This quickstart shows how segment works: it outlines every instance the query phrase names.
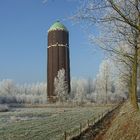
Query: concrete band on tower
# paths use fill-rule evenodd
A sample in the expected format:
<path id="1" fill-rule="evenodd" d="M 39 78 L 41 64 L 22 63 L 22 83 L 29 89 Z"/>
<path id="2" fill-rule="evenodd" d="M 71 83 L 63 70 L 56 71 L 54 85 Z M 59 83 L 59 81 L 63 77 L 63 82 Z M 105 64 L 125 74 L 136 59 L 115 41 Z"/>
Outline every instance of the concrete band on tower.
<path id="1" fill-rule="evenodd" d="M 57 75 L 59 70 L 63 68 L 64 68 L 65 72 L 65 78 L 68 85 L 68 92 L 70 92 L 70 67 L 69 50 L 69 33 L 67 29 L 63 24 L 58 21 L 52 25 L 48 31 L 48 45 L 47 52 L 48 50 L 47 61 L 48 61 L 47 66 L 47 92 L 48 100 L 51 102 L 55 102 L 55 98 L 56 96 L 54 92 L 55 88 L 54 87 L 54 80 Z"/>

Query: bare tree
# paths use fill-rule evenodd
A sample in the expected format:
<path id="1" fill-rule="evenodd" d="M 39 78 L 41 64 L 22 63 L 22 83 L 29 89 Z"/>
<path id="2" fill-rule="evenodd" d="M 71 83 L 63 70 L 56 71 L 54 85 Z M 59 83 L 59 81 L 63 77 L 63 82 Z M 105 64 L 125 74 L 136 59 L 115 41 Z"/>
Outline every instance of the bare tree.
<path id="1" fill-rule="evenodd" d="M 83 0 L 83 4 L 80 8 L 76 15 L 75 14 L 74 18 L 80 20 L 85 21 L 93 25 L 98 26 L 101 32 L 101 37 L 100 35 L 92 36 L 91 40 L 94 44 L 96 42 L 100 47 L 108 52 L 112 55 L 114 54 L 118 55 L 130 64 L 131 64 L 131 77 L 130 75 L 131 81 L 131 86 L 130 84 L 131 90 L 131 102 L 134 108 L 138 110 L 137 95 L 137 70 L 139 62 L 139 58 L 140 52 L 139 54 L 140 42 L 140 1 L 138 0 L 103 0 L 100 1 L 96 0 Z M 128 45 L 131 50 L 131 53 L 126 53 L 126 52 L 119 49 L 118 48 L 122 43 Z"/>

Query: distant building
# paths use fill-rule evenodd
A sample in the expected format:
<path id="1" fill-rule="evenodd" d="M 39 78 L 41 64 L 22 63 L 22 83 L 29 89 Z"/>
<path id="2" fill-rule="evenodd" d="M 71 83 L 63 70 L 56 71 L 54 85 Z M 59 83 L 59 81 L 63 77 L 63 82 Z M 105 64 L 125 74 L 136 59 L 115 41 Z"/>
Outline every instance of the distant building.
<path id="1" fill-rule="evenodd" d="M 48 31 L 48 56 L 47 73 L 47 95 L 50 102 L 51 100 L 51 102 L 55 100 L 54 87 L 54 79 L 57 75 L 59 70 L 63 68 L 65 69 L 65 73 L 66 79 L 68 86 L 68 90 L 70 93 L 70 68 L 69 51 L 69 33 L 67 29 L 63 24 L 58 21 L 52 25 Z"/>

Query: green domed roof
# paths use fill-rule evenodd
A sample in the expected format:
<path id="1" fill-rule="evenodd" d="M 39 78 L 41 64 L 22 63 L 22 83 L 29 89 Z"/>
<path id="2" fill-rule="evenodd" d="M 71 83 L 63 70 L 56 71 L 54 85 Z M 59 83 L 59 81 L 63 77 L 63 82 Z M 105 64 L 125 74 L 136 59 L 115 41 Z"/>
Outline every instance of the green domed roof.
<path id="1" fill-rule="evenodd" d="M 61 22 L 57 21 L 49 28 L 48 32 L 54 30 L 62 30 L 69 31 L 67 29 Z"/>

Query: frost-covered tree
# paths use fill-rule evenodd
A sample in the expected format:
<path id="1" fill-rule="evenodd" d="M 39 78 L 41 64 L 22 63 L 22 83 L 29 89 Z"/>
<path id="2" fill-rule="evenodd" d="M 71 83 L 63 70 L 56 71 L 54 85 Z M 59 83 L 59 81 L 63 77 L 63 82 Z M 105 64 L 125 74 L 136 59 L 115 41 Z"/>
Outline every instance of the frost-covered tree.
<path id="1" fill-rule="evenodd" d="M 46 98 L 47 100 L 46 93 L 46 87 L 47 89 L 46 85 L 48 84 L 41 82 L 42 83 L 36 82 L 38 83 L 26 84 L 26 83 L 23 85 L 19 85 L 18 87 L 19 91 L 17 97 L 19 101 L 24 102 L 35 104 L 36 103 L 43 104 L 41 103 L 46 103 Z"/>
<path id="2" fill-rule="evenodd" d="M 95 82 L 92 78 L 89 77 L 87 80 L 87 94 L 90 94 L 94 92 L 95 88 L 94 83 L 95 85 L 94 81 Z"/>
<path id="3" fill-rule="evenodd" d="M 88 94 L 86 96 L 87 100 L 88 100 L 92 102 L 96 102 L 96 93 L 95 89 L 96 85 L 96 80 L 94 79 L 89 78 L 88 80 L 87 78 L 87 88 L 85 89 L 87 89 L 86 93 Z"/>
<path id="4" fill-rule="evenodd" d="M 75 97 L 75 95 L 77 87 L 77 80 L 78 82 L 77 78 L 73 77 L 71 79 L 71 87 L 70 98 L 72 101 Z"/>
<path id="5" fill-rule="evenodd" d="M 86 101 L 87 87 L 87 81 L 84 79 L 81 79 L 77 80 L 77 85 L 76 89 L 75 96 L 74 100 L 79 103 L 82 103 Z"/>
<path id="6" fill-rule="evenodd" d="M 95 80 L 94 80 L 90 78 L 86 79 L 82 78 L 72 78 L 71 81 L 71 87 L 70 100 L 74 100 L 73 101 L 78 103 L 79 101 L 79 103 L 82 102 L 87 102 L 87 101 L 91 102 L 95 102 L 96 98 L 95 87 L 96 85 Z"/>
<path id="7" fill-rule="evenodd" d="M 97 102 L 102 102 L 107 103 L 108 101 L 109 95 L 111 91 L 112 84 L 113 78 L 111 67 L 112 66 L 110 61 L 106 59 L 105 61 L 104 59 L 100 65 L 99 69 L 99 73 L 97 74 L 96 81 L 96 87 L 97 99 L 95 99 L 99 101 Z"/>
<path id="8" fill-rule="evenodd" d="M 64 102 L 68 99 L 68 87 L 67 83 L 65 79 L 66 79 L 65 75 L 65 71 L 63 68 L 59 70 L 57 75 L 54 80 L 54 83 L 55 91 L 54 91 L 56 96 L 58 100 L 58 101 L 63 103 Z"/>
<path id="9" fill-rule="evenodd" d="M 120 98 L 118 99 L 122 98 L 121 99 L 123 98 L 126 99 L 128 96 L 128 89 L 127 88 L 128 84 L 125 82 L 124 81 L 121 77 L 121 75 L 117 77 L 116 78 L 114 83 L 115 85 L 115 95 L 114 93 L 115 97 L 116 98 Z"/>
<path id="10" fill-rule="evenodd" d="M 116 54 L 115 54 L 110 58 L 113 59 L 113 63 L 115 67 L 115 77 L 114 81 L 115 85 L 115 92 L 116 96 L 127 98 L 129 97 L 130 101 L 132 100 L 132 77 L 133 62 L 128 56 L 128 58 L 124 56 Z M 117 47 L 118 51 L 123 52 L 123 54 L 131 54 L 129 55 L 133 54 L 133 48 L 129 48 L 131 47 L 126 44 L 122 43 L 118 46 Z M 125 96 L 124 94 L 125 92 Z"/>
<path id="11" fill-rule="evenodd" d="M 9 79 L 5 79 L 1 81 L 0 84 L 0 94 L 11 95 L 14 93 L 15 95 L 17 91 L 16 90 L 16 86 L 13 80 Z"/>
<path id="12" fill-rule="evenodd" d="M 16 102 L 16 100 L 15 96 L 17 93 L 17 88 L 13 80 L 9 79 L 5 79 L 1 81 L 0 84 L 0 103 L 3 103 L 1 104 L 6 103 L 12 103 Z"/>

